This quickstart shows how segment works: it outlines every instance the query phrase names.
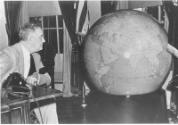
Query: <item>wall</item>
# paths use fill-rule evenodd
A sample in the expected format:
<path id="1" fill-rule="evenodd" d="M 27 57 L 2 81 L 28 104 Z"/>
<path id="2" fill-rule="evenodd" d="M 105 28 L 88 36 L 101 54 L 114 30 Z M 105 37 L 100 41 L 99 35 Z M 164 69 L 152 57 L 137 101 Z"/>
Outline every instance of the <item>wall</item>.
<path id="1" fill-rule="evenodd" d="M 59 6 L 58 1 L 27 1 L 28 5 L 28 11 L 29 17 L 39 16 L 43 16 L 56 15 L 61 15 L 61 12 Z"/>

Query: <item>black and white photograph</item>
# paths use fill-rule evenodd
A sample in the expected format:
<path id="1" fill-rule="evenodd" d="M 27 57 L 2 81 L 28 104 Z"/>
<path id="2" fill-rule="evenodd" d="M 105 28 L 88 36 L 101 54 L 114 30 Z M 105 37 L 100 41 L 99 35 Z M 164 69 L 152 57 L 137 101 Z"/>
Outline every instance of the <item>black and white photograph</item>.
<path id="1" fill-rule="evenodd" d="M 50 1 L 44 0 L 26 0 L 18 1 L 4 0 L 0 2 L 0 91 L 1 99 L 0 103 L 1 107 L 0 120 L 0 124 L 178 124 L 178 0 L 54 0 Z"/>

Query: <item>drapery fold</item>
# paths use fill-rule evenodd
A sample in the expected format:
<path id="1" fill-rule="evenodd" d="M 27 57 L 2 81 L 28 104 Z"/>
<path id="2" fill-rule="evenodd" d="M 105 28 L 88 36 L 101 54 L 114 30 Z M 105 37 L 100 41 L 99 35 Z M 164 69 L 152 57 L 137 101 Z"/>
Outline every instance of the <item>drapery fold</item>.
<path id="1" fill-rule="evenodd" d="M 81 35 L 86 35 L 87 32 L 89 28 L 90 16 L 88 9 L 87 2 L 87 0 L 81 1 L 80 0 L 76 2 L 78 3 L 77 5 L 76 20 L 76 34 Z"/>
<path id="2" fill-rule="evenodd" d="M 74 7 L 75 3 L 75 1 L 59 1 L 59 4 L 61 11 L 62 14 L 65 22 L 66 27 L 68 30 L 69 35 L 71 39 L 72 44 L 76 44 L 77 42 L 77 38 L 75 34 L 75 25 L 76 11 Z"/>
<path id="3" fill-rule="evenodd" d="M 12 45 L 18 42 L 19 40 L 18 34 L 19 30 L 19 26 L 18 26 L 20 10 L 22 3 L 21 1 L 5 1 L 5 10 L 7 21 L 7 32 L 9 40 L 9 45 Z"/>
<path id="4" fill-rule="evenodd" d="M 78 87 L 78 83 L 77 80 L 79 76 L 78 75 L 76 67 L 78 65 L 78 61 L 80 60 L 76 60 L 78 56 L 79 42 L 77 40 L 77 36 L 75 31 L 76 27 L 76 1 L 59 1 L 59 4 L 64 21 L 64 63 L 63 82 L 63 92 L 65 97 L 69 97 L 72 96 L 72 90 L 74 90 Z"/>
<path id="5" fill-rule="evenodd" d="M 65 24 L 63 20 L 64 36 L 64 47 L 63 45 L 64 50 L 64 54 L 63 61 L 64 59 L 63 68 L 63 97 L 70 97 L 72 96 L 71 87 L 71 60 L 72 48 L 71 39 L 69 35 L 68 29 L 67 29 Z"/>
<path id="6" fill-rule="evenodd" d="M 21 4 L 21 6 L 19 12 L 19 21 L 17 22 L 18 28 L 22 27 L 24 24 L 29 22 L 29 14 L 28 10 L 29 12 L 28 7 L 28 1 L 23 1 Z"/>
<path id="7" fill-rule="evenodd" d="M 1 28 L 0 33 L 0 50 L 8 46 L 8 38 L 6 28 L 6 21 L 5 12 L 4 1 L 0 1 L 0 30 Z"/>
<path id="8" fill-rule="evenodd" d="M 164 2 L 164 6 L 165 10 L 167 13 L 169 21 L 168 35 L 168 39 L 169 43 L 178 49 L 178 35 L 177 37 L 178 31 L 178 14 L 177 16 L 178 10 L 178 6 L 174 6 L 173 2 L 171 1 L 164 1 L 163 4 Z M 174 76 L 178 74 L 178 59 L 174 57 L 173 60 L 174 58 L 174 70 L 173 72 Z"/>

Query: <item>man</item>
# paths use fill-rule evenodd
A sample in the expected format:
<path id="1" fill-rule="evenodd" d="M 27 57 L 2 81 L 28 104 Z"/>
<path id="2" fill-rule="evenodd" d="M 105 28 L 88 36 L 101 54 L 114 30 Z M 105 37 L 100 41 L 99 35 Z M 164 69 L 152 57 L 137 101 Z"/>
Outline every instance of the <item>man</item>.
<path id="1" fill-rule="evenodd" d="M 10 46 L 0 51 L 0 78 L 1 88 L 3 82 L 9 75 L 10 74 L 14 72 L 17 72 L 23 75 L 26 80 L 27 83 L 31 85 L 40 85 L 45 84 L 49 85 L 51 81 L 51 79 L 48 73 L 41 74 L 39 73 L 39 69 L 43 67 L 40 56 L 35 53 L 43 49 L 43 43 L 45 42 L 42 29 L 39 25 L 29 23 L 24 25 L 21 29 L 19 34 L 20 38 L 20 42 L 12 46 Z M 44 124 L 51 123 L 58 123 L 58 119 L 56 111 L 56 105 L 55 103 L 43 106 L 40 107 L 40 113 L 38 109 L 34 110 L 40 123 L 46 123 Z M 36 72 L 29 76 L 30 64 L 30 54 L 32 54 L 34 59 L 35 63 Z"/>

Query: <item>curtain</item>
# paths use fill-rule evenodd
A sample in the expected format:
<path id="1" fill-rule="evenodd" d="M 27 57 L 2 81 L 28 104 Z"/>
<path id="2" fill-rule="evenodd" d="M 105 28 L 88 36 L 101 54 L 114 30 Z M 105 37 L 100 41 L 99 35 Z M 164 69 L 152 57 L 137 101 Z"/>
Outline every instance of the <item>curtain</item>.
<path id="1" fill-rule="evenodd" d="M 0 33 L 0 50 L 8 46 L 8 38 L 6 28 L 6 23 L 5 10 L 3 9 L 5 9 L 4 5 L 4 1 L 0 1 L 0 30 L 1 28 Z"/>
<path id="2" fill-rule="evenodd" d="M 5 1 L 5 10 L 7 21 L 7 30 L 9 41 L 9 45 L 12 45 L 18 42 L 19 40 L 18 34 L 19 30 L 18 21 L 19 23 L 19 15 L 22 2 L 20 1 Z"/>
<path id="3" fill-rule="evenodd" d="M 101 1 L 101 15 L 104 15 L 115 11 L 116 9 L 117 1 Z"/>
<path id="4" fill-rule="evenodd" d="M 64 71 L 63 80 L 64 84 L 63 89 L 64 95 L 69 96 L 71 96 L 71 92 L 72 93 L 78 92 L 78 82 L 77 84 L 78 74 L 76 68 L 76 67 L 78 64 L 78 57 L 79 45 L 77 40 L 77 36 L 75 32 L 76 28 L 76 1 L 59 1 L 59 5 L 62 13 L 65 24 L 66 30 L 64 34 Z M 69 41 L 71 42 L 70 44 Z M 68 30 L 68 34 L 67 32 Z M 67 38 L 68 36 L 69 38 Z M 70 40 L 69 39 L 70 38 Z"/>
<path id="5" fill-rule="evenodd" d="M 63 95 L 64 97 L 68 97 L 72 96 L 71 89 L 71 59 L 72 49 L 71 38 L 70 38 L 68 30 L 63 20 L 64 35 L 63 33 L 64 37 L 63 36 L 64 40 L 65 41 L 63 46 L 64 50 L 64 61 L 63 65 L 64 63 L 63 68 L 64 68 L 63 71 Z"/>
<path id="6" fill-rule="evenodd" d="M 76 11 L 74 7 L 75 3 L 75 1 L 59 1 L 59 4 L 61 11 L 62 14 L 65 22 L 66 28 L 68 29 L 69 35 L 71 39 L 72 44 L 77 44 L 77 38 L 75 34 L 75 26 L 76 22 L 75 24 L 76 16 Z"/>
<path id="7" fill-rule="evenodd" d="M 168 40 L 170 44 L 174 45 L 175 41 L 175 31 L 174 33 L 175 29 L 174 27 L 175 25 L 174 17 L 175 19 L 174 14 L 175 14 L 174 9 L 175 8 L 172 2 L 170 1 L 164 1 L 163 3 L 165 11 L 166 11 L 168 18 L 169 22 L 168 33 Z"/>
<path id="8" fill-rule="evenodd" d="M 102 0 L 93 1 L 91 0 L 92 1 L 88 0 L 87 2 L 88 6 L 88 10 L 90 15 L 90 23 L 89 21 L 90 28 L 101 16 L 101 2 Z"/>
<path id="9" fill-rule="evenodd" d="M 21 6 L 19 12 L 19 21 L 17 22 L 19 27 L 19 28 L 23 26 L 25 23 L 29 22 L 29 18 L 28 5 L 28 1 L 22 1 Z"/>
<path id="10" fill-rule="evenodd" d="M 124 9 L 128 9 L 129 7 L 128 8 L 129 4 L 129 1 L 127 0 L 123 1 L 118 1 L 114 4 L 116 4 L 116 10 Z"/>
<path id="11" fill-rule="evenodd" d="M 169 22 L 168 37 L 169 43 L 171 44 L 178 49 L 178 35 L 177 37 L 178 31 L 178 14 L 177 16 L 178 10 L 178 6 L 174 6 L 172 2 L 173 1 L 164 1 L 164 6 L 166 11 L 168 15 Z M 178 59 L 176 58 L 174 58 L 174 69 L 173 73 L 174 75 L 178 74 Z"/>
<path id="12" fill-rule="evenodd" d="M 76 34 L 81 35 L 86 35 L 87 32 L 89 28 L 89 24 L 90 18 L 88 9 L 87 2 L 86 0 L 82 1 L 79 0 L 77 3 L 78 3 L 77 5 L 76 20 Z"/>

